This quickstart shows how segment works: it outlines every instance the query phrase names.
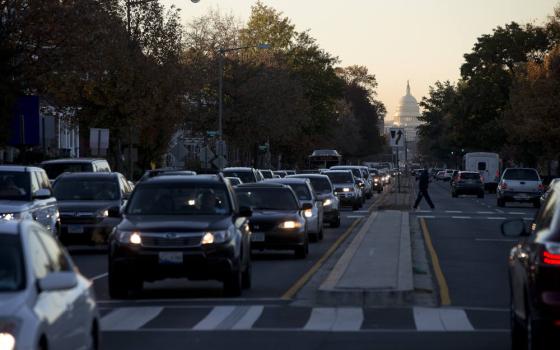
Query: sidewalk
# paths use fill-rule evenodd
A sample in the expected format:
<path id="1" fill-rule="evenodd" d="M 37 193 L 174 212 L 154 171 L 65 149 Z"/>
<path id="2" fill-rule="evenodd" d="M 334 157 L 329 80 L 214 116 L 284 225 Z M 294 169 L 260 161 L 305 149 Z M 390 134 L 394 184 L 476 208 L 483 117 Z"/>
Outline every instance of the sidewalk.
<path id="1" fill-rule="evenodd" d="M 412 303 L 414 290 L 409 220 L 408 212 L 390 210 L 372 213 L 336 264 L 317 292 L 317 301 L 322 304 L 377 306 L 376 305 L 404 305 Z"/>

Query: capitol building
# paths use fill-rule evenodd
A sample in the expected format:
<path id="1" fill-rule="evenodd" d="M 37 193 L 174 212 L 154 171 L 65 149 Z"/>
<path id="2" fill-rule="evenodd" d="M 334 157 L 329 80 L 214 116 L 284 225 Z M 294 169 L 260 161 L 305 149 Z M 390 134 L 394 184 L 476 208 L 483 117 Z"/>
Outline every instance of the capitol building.
<path id="1" fill-rule="evenodd" d="M 387 128 L 392 127 L 400 127 L 404 128 L 406 136 L 408 156 L 406 157 L 410 160 L 414 160 L 416 153 L 417 129 L 422 123 L 418 118 L 421 116 L 419 105 L 415 97 L 411 93 L 410 83 L 407 80 L 406 95 L 401 98 L 397 110 L 393 116 L 393 120 L 388 122 Z"/>

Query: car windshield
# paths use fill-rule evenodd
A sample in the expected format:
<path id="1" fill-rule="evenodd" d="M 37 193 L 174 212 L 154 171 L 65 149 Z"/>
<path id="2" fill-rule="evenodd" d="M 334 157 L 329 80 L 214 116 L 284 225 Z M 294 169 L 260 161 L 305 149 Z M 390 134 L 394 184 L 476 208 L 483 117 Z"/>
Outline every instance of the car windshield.
<path id="1" fill-rule="evenodd" d="M 22 255 L 22 250 L 19 236 L 6 234 L 0 234 L 0 292 L 11 292 L 20 290 L 25 287 L 25 272 Z"/>
<path id="2" fill-rule="evenodd" d="M 153 184 L 137 187 L 132 196 L 126 209 L 126 213 L 130 215 L 224 215 L 231 213 L 231 207 L 227 192 L 227 188 L 223 185 L 201 184 L 196 183 L 188 184 L 168 184 Z"/>
<path id="3" fill-rule="evenodd" d="M 332 187 L 330 181 L 325 178 L 310 178 L 311 184 L 315 192 L 323 194 L 324 193 L 328 193 L 332 192 Z"/>
<path id="4" fill-rule="evenodd" d="M 504 176 L 504 180 L 520 180 L 537 181 L 539 180 L 538 173 L 533 169 L 509 169 L 505 172 Z"/>
<path id="5" fill-rule="evenodd" d="M 374 176 L 378 176 L 379 174 L 379 172 L 378 171 L 374 169 L 370 169 L 370 171 L 369 169 L 370 175 Z"/>
<path id="6" fill-rule="evenodd" d="M 293 192 L 286 188 L 237 188 L 236 191 L 237 197 L 240 207 L 248 207 L 252 209 L 271 210 L 298 210 L 299 206 L 297 200 L 294 195 Z"/>
<path id="7" fill-rule="evenodd" d="M 344 183 L 352 183 L 354 182 L 351 174 L 347 173 L 338 172 L 334 173 L 335 172 L 331 173 L 325 173 L 329 178 L 333 184 Z"/>
<path id="8" fill-rule="evenodd" d="M 304 184 L 298 184 L 290 183 L 292 184 L 288 184 L 294 191 L 299 200 L 307 201 L 312 199 L 311 193 L 308 186 Z"/>
<path id="9" fill-rule="evenodd" d="M 79 177 L 65 178 L 63 177 L 55 182 L 53 190 L 54 190 L 54 196 L 60 201 L 68 200 L 71 201 L 111 201 L 120 199 L 120 191 L 117 179 L 108 179 L 110 178 L 103 179 L 91 177 Z"/>
<path id="10" fill-rule="evenodd" d="M 267 170 L 261 170 L 261 173 L 265 179 L 272 179 L 273 177 L 273 173 L 271 171 Z"/>
<path id="11" fill-rule="evenodd" d="M 250 183 L 255 182 L 255 180 L 252 172 L 248 171 L 241 171 L 225 170 L 224 172 L 223 170 L 223 175 L 227 177 L 236 177 L 240 178 L 243 183 Z"/>
<path id="12" fill-rule="evenodd" d="M 30 173 L 24 172 L 14 172 L 2 171 L 0 174 L 0 199 L 7 200 L 12 200 L 25 201 L 30 199 Z"/>
<path id="13" fill-rule="evenodd" d="M 476 173 L 461 173 L 460 175 L 461 179 L 468 180 L 480 180 L 480 174 Z"/>
<path id="14" fill-rule="evenodd" d="M 79 163 L 74 162 L 70 163 L 55 163 L 45 164 L 41 166 L 46 172 L 49 179 L 56 179 L 60 175 L 66 172 L 72 172 L 70 173 L 79 172 L 92 172 L 93 168 L 91 163 Z"/>
<path id="15" fill-rule="evenodd" d="M 332 170 L 349 170 L 353 172 L 354 177 L 358 178 L 362 178 L 363 177 L 361 172 L 360 169 L 356 168 L 337 168 Z"/>

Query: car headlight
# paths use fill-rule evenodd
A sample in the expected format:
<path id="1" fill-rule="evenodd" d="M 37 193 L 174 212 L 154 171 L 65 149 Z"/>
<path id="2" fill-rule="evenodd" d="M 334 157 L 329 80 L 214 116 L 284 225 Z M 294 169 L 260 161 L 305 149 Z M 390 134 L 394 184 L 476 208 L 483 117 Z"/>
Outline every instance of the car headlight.
<path id="1" fill-rule="evenodd" d="M 304 216 L 307 218 L 311 218 L 313 215 L 313 213 L 312 209 L 308 209 L 304 211 Z"/>
<path id="2" fill-rule="evenodd" d="M 324 206 L 328 206 L 332 205 L 332 200 L 329 198 L 328 198 L 324 200 L 323 205 Z"/>
<path id="3" fill-rule="evenodd" d="M 343 192 L 351 192 L 352 190 L 352 189 L 345 187 L 347 188 L 343 188 Z"/>
<path id="4" fill-rule="evenodd" d="M 97 217 L 100 218 L 105 218 L 109 216 L 109 210 L 107 209 L 103 209 L 99 211 L 96 214 Z"/>
<path id="5" fill-rule="evenodd" d="M 4 213 L 0 214 L 0 220 L 10 221 L 15 220 L 17 220 L 21 218 L 21 213 Z"/>
<path id="6" fill-rule="evenodd" d="M 301 225 L 298 221 L 288 220 L 290 221 L 285 221 L 280 224 L 279 227 L 282 229 L 293 229 L 301 227 Z"/>
<path id="7" fill-rule="evenodd" d="M 201 240 L 201 244 L 204 245 L 212 244 L 221 243 L 227 242 L 232 236 L 232 234 L 230 230 L 223 230 L 225 231 L 220 231 L 206 232 L 202 238 Z"/>
<path id="8" fill-rule="evenodd" d="M 3 332 L 0 332 L 0 349 L 5 350 L 14 350 L 16 342 L 15 338 L 12 334 Z"/>
<path id="9" fill-rule="evenodd" d="M 138 245 L 142 244 L 142 239 L 140 233 L 135 231 L 118 231 L 116 235 L 116 239 L 121 243 L 126 244 Z"/>
<path id="10" fill-rule="evenodd" d="M 9 319 L 5 320 L 0 320 L 0 350 L 11 350 L 15 349 L 16 343 L 16 337 L 18 330 L 19 326 L 19 322 L 14 319 Z"/>

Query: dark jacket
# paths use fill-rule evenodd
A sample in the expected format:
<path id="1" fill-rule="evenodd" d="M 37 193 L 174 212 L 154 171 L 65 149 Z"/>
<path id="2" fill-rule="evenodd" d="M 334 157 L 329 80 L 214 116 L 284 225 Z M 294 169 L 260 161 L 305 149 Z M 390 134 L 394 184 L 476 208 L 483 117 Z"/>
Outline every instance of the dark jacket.
<path id="1" fill-rule="evenodd" d="M 427 171 L 423 171 L 420 176 L 419 179 L 419 189 L 422 190 L 427 190 L 429 185 L 430 181 L 429 175 Z"/>

